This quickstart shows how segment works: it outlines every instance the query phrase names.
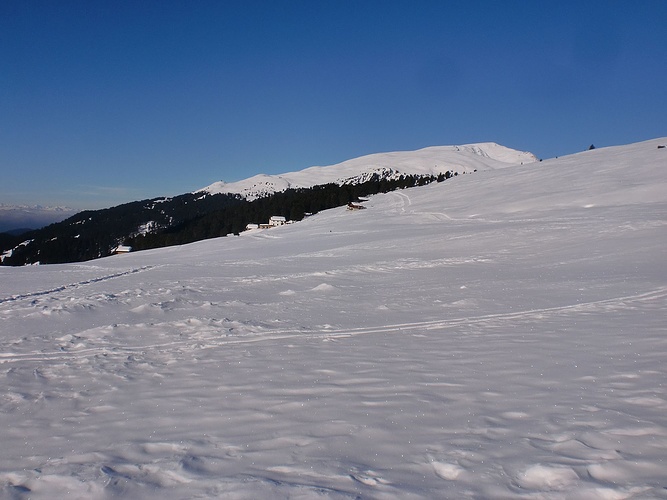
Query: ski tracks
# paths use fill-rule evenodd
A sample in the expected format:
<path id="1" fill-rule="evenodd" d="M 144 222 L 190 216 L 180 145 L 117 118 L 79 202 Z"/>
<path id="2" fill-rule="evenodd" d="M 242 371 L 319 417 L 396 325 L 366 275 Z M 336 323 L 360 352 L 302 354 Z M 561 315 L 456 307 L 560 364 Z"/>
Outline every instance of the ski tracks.
<path id="1" fill-rule="evenodd" d="M 145 266 L 136 268 L 116 273 L 101 276 L 64 285 L 45 290 L 38 291 L 15 295 L 8 297 L 0 298 L 0 304 L 46 296 L 61 292 L 78 289 L 84 286 L 114 279 L 137 273 L 143 272 L 154 268 L 157 266 Z"/>
<path id="2" fill-rule="evenodd" d="M 445 221 L 466 220 L 468 219 L 455 219 L 451 217 L 447 214 L 443 212 L 433 212 L 415 211 L 411 209 L 412 201 L 410 197 L 406 194 L 402 192 L 393 192 L 392 194 L 399 197 L 402 204 L 400 208 L 400 213 L 404 215 L 408 214 L 412 215 L 421 216 L 426 216 L 437 221 Z"/>
<path id="3" fill-rule="evenodd" d="M 333 342 L 360 335 L 379 334 L 414 334 L 457 328 L 463 329 L 475 326 L 491 327 L 514 322 L 538 320 L 569 313 L 582 313 L 615 309 L 632 308 L 633 304 L 657 301 L 667 299 L 667 286 L 653 290 L 636 294 L 594 301 L 552 307 L 483 315 L 415 322 L 398 323 L 354 328 L 341 328 L 325 327 L 317 330 L 300 328 L 254 328 L 251 324 L 243 325 L 227 320 L 193 318 L 157 323 L 130 325 L 110 325 L 93 329 L 106 340 L 115 337 L 114 332 L 134 330 L 160 331 L 163 342 L 125 344 L 118 342 L 87 346 L 80 344 L 62 345 L 59 350 L 18 353 L 0 353 L 0 364 L 19 362 L 68 361 L 76 358 L 100 356 L 125 357 L 133 353 L 160 350 L 174 350 L 174 356 L 181 351 L 190 352 L 194 349 L 216 349 L 220 347 L 297 339 Z"/>

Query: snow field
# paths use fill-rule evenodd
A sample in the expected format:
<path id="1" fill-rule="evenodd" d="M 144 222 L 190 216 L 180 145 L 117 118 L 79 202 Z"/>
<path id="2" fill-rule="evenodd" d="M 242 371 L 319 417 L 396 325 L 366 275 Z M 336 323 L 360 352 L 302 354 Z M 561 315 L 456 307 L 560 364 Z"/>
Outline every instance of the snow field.
<path id="1" fill-rule="evenodd" d="M 297 224 L 184 246 L 117 256 L 81 264 L 0 269 L 0 438 L 0 498 L 584 498 L 588 499 L 667 498 L 667 367 L 667 268 L 664 264 L 667 222 L 667 182 L 663 152 L 651 141 L 534 164 L 463 176 L 439 184 L 371 197 L 366 211 L 330 210 Z"/>

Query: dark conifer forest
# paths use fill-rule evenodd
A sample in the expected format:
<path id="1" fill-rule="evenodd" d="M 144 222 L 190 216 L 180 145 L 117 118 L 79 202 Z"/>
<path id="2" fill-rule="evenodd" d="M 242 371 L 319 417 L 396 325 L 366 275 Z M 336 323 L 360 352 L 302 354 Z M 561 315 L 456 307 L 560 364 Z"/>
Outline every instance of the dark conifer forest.
<path id="1" fill-rule="evenodd" d="M 61 222 L 17 236 L 5 233 L 0 233 L 0 252 L 3 256 L 2 265 L 50 264 L 85 261 L 110 255 L 120 245 L 130 245 L 134 251 L 183 244 L 243 232 L 248 224 L 266 223 L 272 215 L 280 215 L 291 221 L 299 221 L 309 214 L 355 202 L 364 196 L 442 181 L 458 174 L 449 172 L 436 176 L 403 175 L 389 180 L 375 173 L 369 180 L 359 183 L 317 185 L 309 188 L 290 189 L 250 201 L 234 194 L 219 194 L 191 193 L 169 198 L 159 198 L 133 202 L 106 209 L 81 212 Z"/>

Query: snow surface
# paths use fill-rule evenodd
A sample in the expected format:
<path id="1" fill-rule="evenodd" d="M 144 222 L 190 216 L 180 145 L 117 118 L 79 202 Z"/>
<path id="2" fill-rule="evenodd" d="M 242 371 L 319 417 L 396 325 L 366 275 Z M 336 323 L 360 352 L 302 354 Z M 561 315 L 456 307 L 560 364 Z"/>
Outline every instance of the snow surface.
<path id="1" fill-rule="evenodd" d="M 667 152 L 664 139 L 620 147 L 600 149 L 537 164 L 476 173 L 425 186 L 371 197 L 365 211 L 329 210 L 295 224 L 182 246 L 117 256 L 79 264 L 0 269 L 0 498 L 480 498 L 587 499 L 667 498 Z"/>
<path id="2" fill-rule="evenodd" d="M 534 162 L 538 159 L 531 153 L 514 150 L 494 143 L 479 143 L 459 146 L 439 146 L 410 151 L 371 154 L 333 165 L 323 167 L 317 166 L 294 172 L 277 175 L 260 174 L 237 182 L 229 183 L 219 181 L 197 191 L 211 194 L 226 193 L 236 193 L 250 200 L 292 188 L 305 188 L 328 183 L 344 184 L 348 181 L 366 180 L 374 173 L 382 174 L 387 178 L 398 178 L 401 174 L 412 175 L 436 175 L 449 171 L 461 173 L 501 168 Z"/>

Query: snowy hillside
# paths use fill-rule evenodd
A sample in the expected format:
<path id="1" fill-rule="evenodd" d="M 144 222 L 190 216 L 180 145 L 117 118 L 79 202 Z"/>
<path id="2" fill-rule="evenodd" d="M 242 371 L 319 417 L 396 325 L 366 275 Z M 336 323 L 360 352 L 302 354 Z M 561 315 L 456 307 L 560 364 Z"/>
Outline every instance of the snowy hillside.
<path id="1" fill-rule="evenodd" d="M 458 146 L 441 146 L 425 148 L 421 150 L 373 154 L 325 167 L 311 167 L 304 170 L 280 175 L 271 175 L 261 174 L 234 183 L 217 182 L 200 190 L 211 194 L 222 193 L 237 193 L 248 199 L 252 199 L 291 188 L 301 188 L 330 183 L 362 182 L 377 173 L 383 178 L 396 178 L 402 174 L 411 175 L 436 175 L 449 171 L 461 173 L 502 168 L 509 166 L 536 162 L 536 157 L 530 153 L 515 150 L 493 143 L 482 143 Z"/>
<path id="2" fill-rule="evenodd" d="M 363 211 L 329 210 L 290 225 L 176 247 L 127 254 L 80 264 L 0 268 L 0 498 L 371 498 L 375 499 L 488 498 L 571 499 L 667 498 L 667 265 L 667 151 L 664 139 L 597 150 L 534 164 L 480 172 L 421 187 L 371 197 Z"/>

